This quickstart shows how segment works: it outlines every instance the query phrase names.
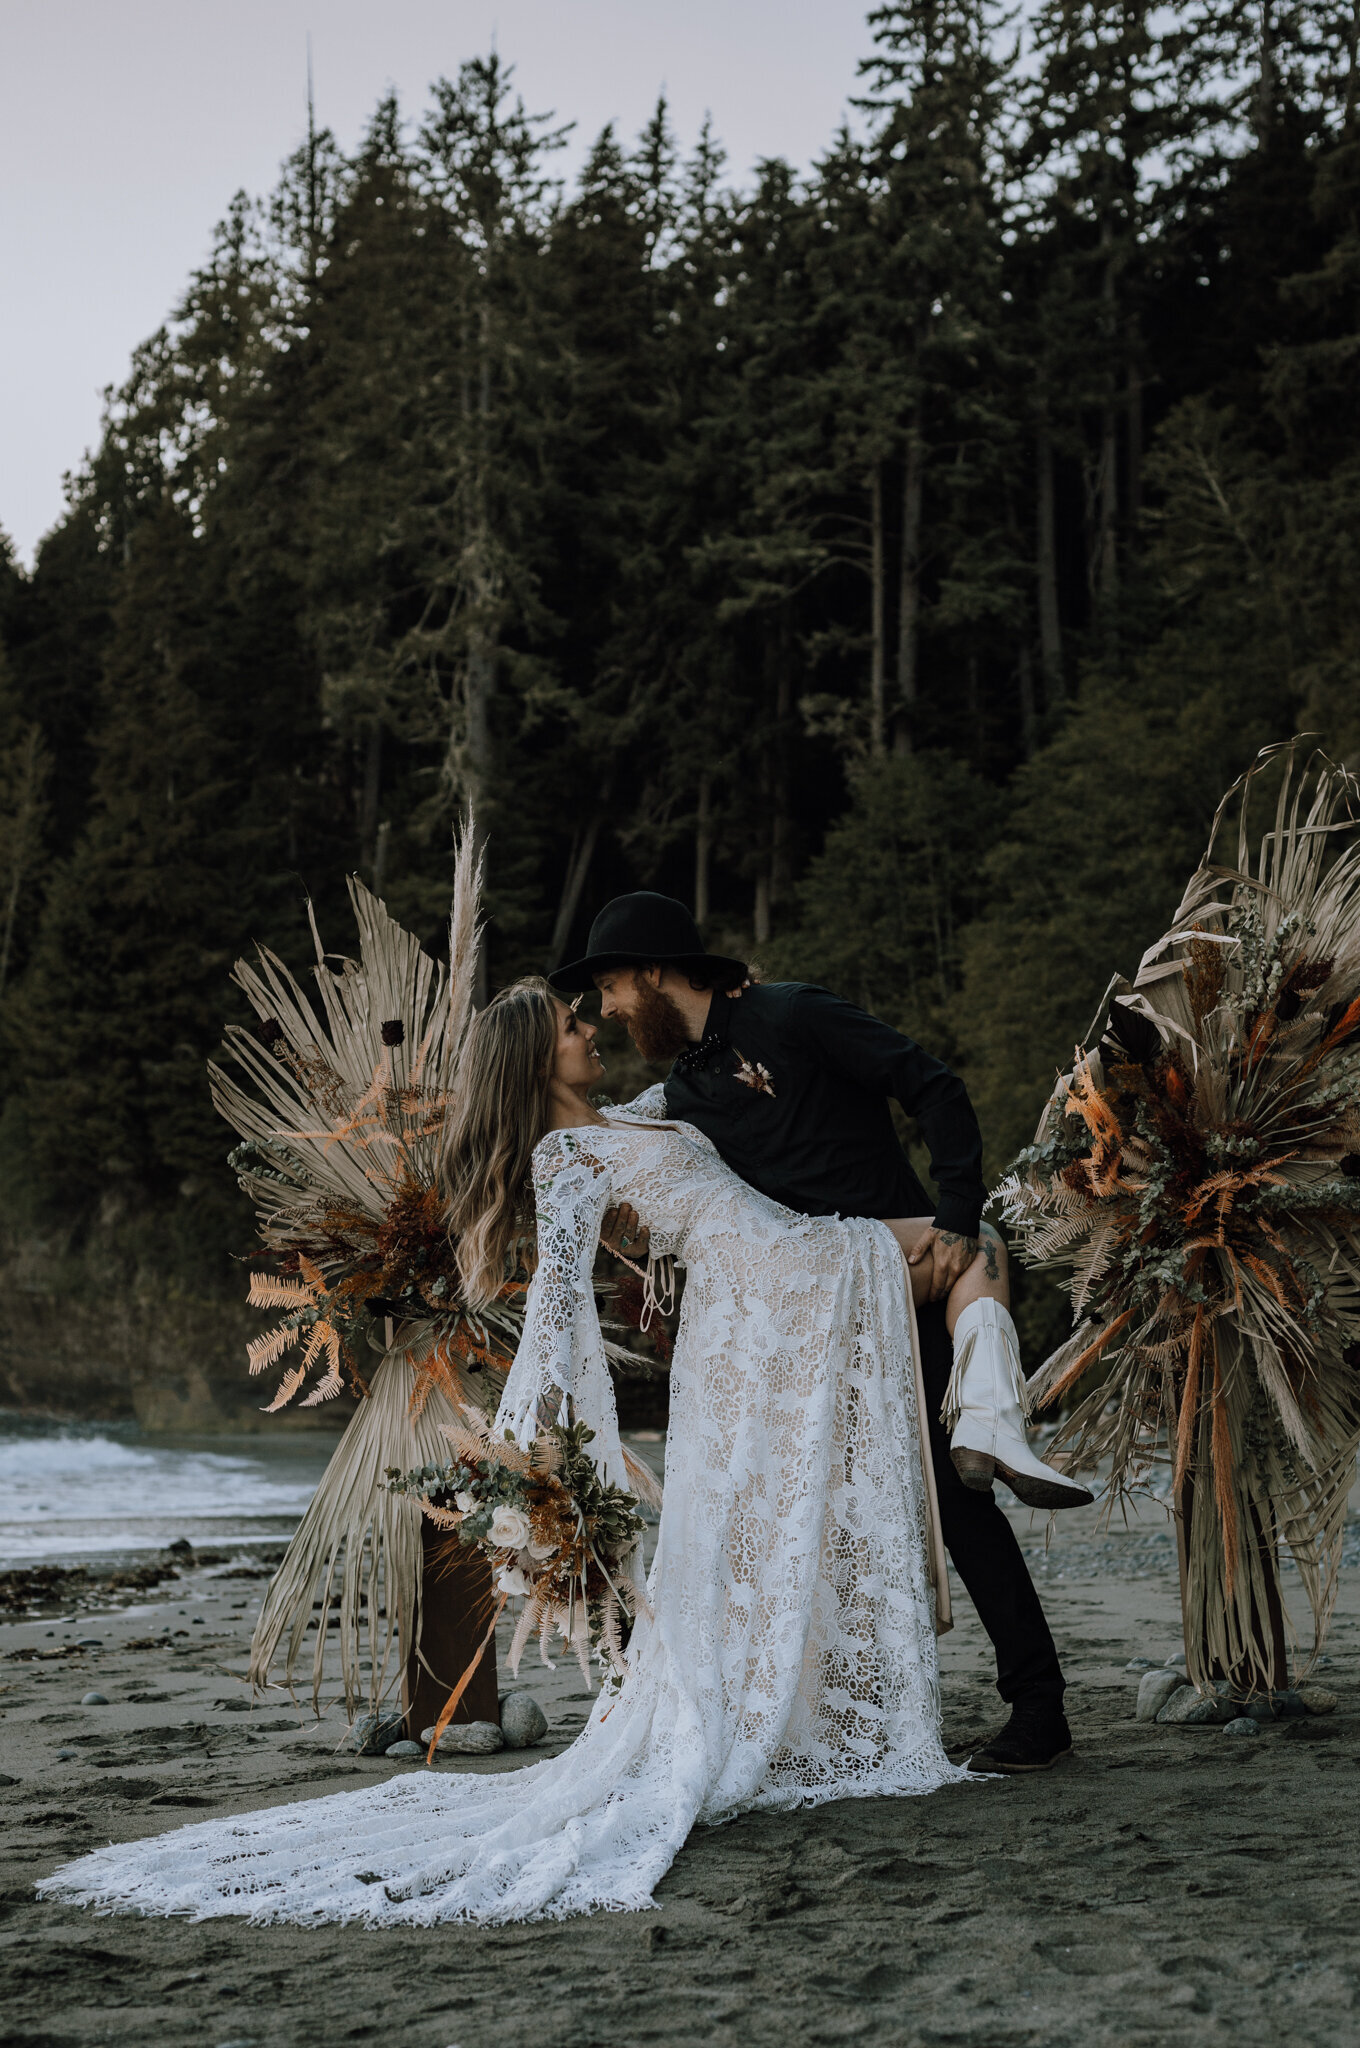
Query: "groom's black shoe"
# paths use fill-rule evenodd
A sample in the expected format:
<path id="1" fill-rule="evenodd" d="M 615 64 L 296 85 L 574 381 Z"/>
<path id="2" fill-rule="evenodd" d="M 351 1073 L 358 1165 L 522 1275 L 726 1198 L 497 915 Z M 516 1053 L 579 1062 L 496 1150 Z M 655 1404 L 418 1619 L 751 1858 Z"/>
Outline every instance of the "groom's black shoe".
<path id="1" fill-rule="evenodd" d="M 971 1767 L 977 1770 L 1014 1774 L 1048 1769 L 1060 1758 L 1070 1754 L 1073 1746 L 1070 1728 L 1060 1708 L 1047 1701 L 1022 1701 L 1014 1704 L 1007 1727 L 971 1757 Z"/>

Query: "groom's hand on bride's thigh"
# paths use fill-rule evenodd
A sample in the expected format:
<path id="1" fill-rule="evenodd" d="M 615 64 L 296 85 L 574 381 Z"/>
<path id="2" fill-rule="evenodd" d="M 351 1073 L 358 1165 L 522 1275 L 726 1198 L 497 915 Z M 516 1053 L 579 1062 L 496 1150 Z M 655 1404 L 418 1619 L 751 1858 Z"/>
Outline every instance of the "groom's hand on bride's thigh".
<path id="1" fill-rule="evenodd" d="M 915 1269 L 924 1266 L 929 1276 L 926 1299 L 932 1302 L 944 1299 L 977 1257 L 980 1240 L 959 1233 L 939 1230 L 932 1226 L 908 1256 L 907 1264 Z"/>
<path id="2" fill-rule="evenodd" d="M 649 1229 L 641 1224 L 636 1211 L 627 1203 L 614 1206 L 606 1211 L 601 1227 L 601 1242 L 609 1250 L 636 1263 L 645 1263 L 648 1256 L 649 1244 Z"/>

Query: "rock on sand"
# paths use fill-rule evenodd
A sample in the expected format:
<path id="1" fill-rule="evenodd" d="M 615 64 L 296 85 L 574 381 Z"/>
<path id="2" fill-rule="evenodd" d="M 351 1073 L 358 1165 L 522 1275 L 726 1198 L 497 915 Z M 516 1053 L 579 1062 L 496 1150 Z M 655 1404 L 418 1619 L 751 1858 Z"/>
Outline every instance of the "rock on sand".
<path id="1" fill-rule="evenodd" d="M 501 1728 L 505 1748 L 520 1749 L 535 1745 L 547 1734 L 549 1725 L 546 1717 L 534 1696 L 525 1689 L 507 1695 L 501 1702 Z"/>
<path id="2" fill-rule="evenodd" d="M 500 1751 L 505 1745 L 501 1729 L 491 1722 L 476 1721 L 468 1723 L 451 1723 L 443 1732 L 436 1753 L 471 1754 L 489 1754 Z M 434 1738 L 435 1730 L 433 1725 L 422 1732 L 421 1741 L 427 1750 Z"/>
<path id="3" fill-rule="evenodd" d="M 1213 1695 L 1200 1695 L 1192 1685 L 1182 1684 L 1174 1691 L 1155 1717 L 1158 1724 L 1182 1726 L 1222 1725 L 1234 1717 L 1233 1709 L 1223 1700 Z"/>
<path id="4" fill-rule="evenodd" d="M 1146 1672 L 1139 1683 L 1135 1717 L 1140 1722 L 1154 1722 L 1173 1694 L 1183 1687 L 1184 1681 L 1181 1674 L 1163 1669 L 1153 1669 Z"/>

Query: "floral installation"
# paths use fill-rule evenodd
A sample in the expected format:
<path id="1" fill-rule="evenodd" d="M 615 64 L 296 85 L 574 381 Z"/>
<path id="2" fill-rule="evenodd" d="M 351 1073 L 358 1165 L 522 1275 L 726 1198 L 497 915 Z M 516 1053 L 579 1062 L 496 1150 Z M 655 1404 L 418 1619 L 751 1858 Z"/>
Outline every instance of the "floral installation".
<path id="1" fill-rule="evenodd" d="M 1073 1067 L 996 1197 L 1028 1263 L 1066 1272 L 1075 1330 L 1032 1383 L 1038 1407 L 1076 1398 L 1054 1441 L 1087 1471 L 1108 1460 L 1112 1500 L 1146 1481 L 1155 1462 L 1170 1463 L 1181 1552 L 1187 1676 L 1202 1688 L 1221 1678 L 1244 1694 L 1285 1685 L 1287 1619 L 1280 1582 L 1282 1548 L 1293 1555 L 1312 1611 L 1315 1657 L 1335 1602 L 1342 1530 L 1360 1428 L 1360 785 L 1318 756 L 1301 777 L 1292 748 L 1267 750 L 1221 805 L 1208 849 L 1167 934 L 1145 955 L 1133 987 L 1118 979 Z M 1273 820 L 1252 863 L 1247 819 L 1258 776 L 1284 767 Z M 1240 808 L 1236 862 L 1217 864 L 1212 851 L 1232 799 Z"/>
<path id="2" fill-rule="evenodd" d="M 645 1526 L 637 1495 L 604 1481 L 588 1451 L 594 1433 L 582 1422 L 544 1428 L 527 1450 L 471 1416 L 442 1430 L 455 1455 L 449 1461 L 386 1475 L 390 1492 L 413 1497 L 436 1527 L 449 1531 L 460 1548 L 479 1547 L 491 1569 L 495 1607 L 482 1645 L 444 1708 L 432 1744 L 451 1718 L 509 1599 L 524 1600 L 507 1654 L 516 1676 L 525 1646 L 536 1636 L 545 1664 L 554 1633 L 574 1651 L 588 1684 L 592 1652 L 605 1668 L 608 1682 L 617 1683 L 625 1673 L 625 1650 L 636 1614 L 649 1611 L 640 1579 L 640 1547 Z"/>
<path id="3" fill-rule="evenodd" d="M 247 1346 L 250 1374 L 283 1368 L 265 1411 L 327 1402 L 349 1390 L 359 1405 L 266 1596 L 251 1647 L 250 1678 L 264 1687 L 281 1658 L 286 1686 L 310 1644 L 312 1700 L 322 1689 L 326 1634 L 312 1622 L 339 1592 L 339 1646 L 346 1706 L 376 1705 L 394 1676 L 393 1651 L 418 1639 L 422 1576 L 419 1512 L 385 1487 L 384 1473 L 430 1462 L 443 1450 L 439 1427 L 467 1414 L 493 1415 L 521 1334 L 532 1239 L 494 1302 L 473 1313 L 462 1296 L 440 1188 L 441 1155 L 472 998 L 479 937 L 480 868 L 470 828 L 457 848 L 447 967 L 437 963 L 359 882 L 348 885 L 360 941 L 356 959 L 325 952 L 314 922 L 313 992 L 268 950 L 236 966 L 234 978 L 256 1013 L 256 1024 L 227 1029 L 224 1062 L 210 1066 L 213 1101 L 239 1136 L 229 1162 L 255 1207 L 260 1241 L 248 1300 L 281 1318 Z M 615 1365 L 651 1374 L 658 1366 L 606 1335 L 605 1351 Z M 626 1339 L 626 1317 L 605 1326 Z"/>

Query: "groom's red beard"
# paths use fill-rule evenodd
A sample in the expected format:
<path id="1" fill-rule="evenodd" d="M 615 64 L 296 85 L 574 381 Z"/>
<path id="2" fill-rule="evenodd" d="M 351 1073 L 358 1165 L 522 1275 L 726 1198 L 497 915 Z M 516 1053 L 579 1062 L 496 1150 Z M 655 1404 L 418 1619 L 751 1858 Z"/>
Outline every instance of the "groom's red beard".
<path id="1" fill-rule="evenodd" d="M 631 1013 L 625 1021 L 628 1032 L 643 1059 L 649 1062 L 671 1061 L 691 1043 L 684 1017 L 675 1002 L 664 992 L 639 975 L 635 981 L 636 999 Z"/>

